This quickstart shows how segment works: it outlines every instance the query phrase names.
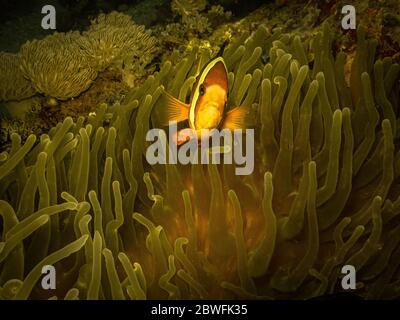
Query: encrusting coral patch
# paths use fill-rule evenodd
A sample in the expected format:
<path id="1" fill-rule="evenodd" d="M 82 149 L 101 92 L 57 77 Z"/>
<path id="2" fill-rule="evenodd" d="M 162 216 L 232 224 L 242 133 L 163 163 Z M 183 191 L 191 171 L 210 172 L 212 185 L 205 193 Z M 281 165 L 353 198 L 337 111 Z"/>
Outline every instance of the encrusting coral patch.
<path id="1" fill-rule="evenodd" d="M 362 29 L 358 30 L 357 53 L 352 64 L 349 85 L 345 79 L 346 54 L 340 52 L 334 56 L 328 24 L 312 40 L 304 43 L 297 35 L 281 33 L 278 29 L 272 34 L 262 25 L 250 37 L 234 40 L 223 52 L 230 79 L 230 107 L 237 105 L 251 106 L 256 115 L 256 169 L 249 177 L 236 176 L 232 165 L 169 164 L 149 166 L 144 157 L 148 143 L 145 139 L 146 132 L 157 125 L 157 109 L 162 107 L 162 88 L 184 101 L 189 94 L 199 65 L 207 62 L 207 54 L 195 48 L 177 64 L 167 61 L 139 87 L 131 91 L 122 102 L 110 106 L 102 105 L 86 119 L 82 117 L 75 122 L 68 117 L 41 137 L 29 136 L 23 145 L 19 136 L 13 134 L 11 151 L 0 154 L 0 212 L 2 219 L 0 250 L 0 298 L 6 299 L 53 298 L 61 299 L 250 298 L 282 298 L 303 299 L 340 291 L 341 266 L 347 264 L 354 265 L 357 271 L 357 294 L 367 298 L 399 298 L 400 232 L 399 151 L 394 142 L 398 139 L 399 67 L 390 57 L 374 61 L 375 41 L 366 38 Z M 57 271 L 57 289 L 51 298 L 39 285 L 42 265 L 55 264 Z"/>

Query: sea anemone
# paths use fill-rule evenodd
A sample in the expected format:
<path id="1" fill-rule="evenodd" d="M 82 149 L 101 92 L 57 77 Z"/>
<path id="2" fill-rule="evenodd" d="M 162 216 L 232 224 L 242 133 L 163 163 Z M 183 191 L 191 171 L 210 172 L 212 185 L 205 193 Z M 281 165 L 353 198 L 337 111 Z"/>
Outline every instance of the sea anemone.
<path id="1" fill-rule="evenodd" d="M 349 76 L 344 70 L 349 58 L 343 52 L 333 55 L 330 29 L 326 26 L 310 41 L 304 41 L 297 35 L 272 33 L 262 26 L 248 38 L 240 38 L 230 44 L 223 53 L 229 72 L 230 88 L 230 107 L 237 105 L 251 106 L 256 116 L 256 167 L 252 175 L 237 177 L 231 164 L 186 165 L 172 164 L 149 166 L 144 157 L 148 143 L 145 138 L 148 129 L 157 126 L 157 109 L 163 106 L 161 96 L 164 88 L 182 100 L 189 95 L 199 64 L 207 60 L 195 49 L 176 66 L 167 61 L 138 88 L 132 90 L 121 104 L 101 105 L 86 119 L 66 119 L 37 140 L 32 134 L 22 146 L 19 135 L 13 134 L 11 151 L 0 154 L 0 213 L 2 217 L 0 251 L 0 297 L 4 299 L 52 298 L 69 299 L 137 299 L 222 298 L 303 299 L 340 291 L 342 265 L 353 265 L 357 273 L 357 294 L 367 298 L 394 298 L 399 296 L 400 228 L 399 152 L 396 145 L 399 98 L 399 66 L 389 58 L 375 60 L 376 43 L 366 38 L 362 29 L 358 30 L 357 51 Z M 47 292 L 39 285 L 43 265 L 55 265 L 57 272 L 57 290 Z"/>

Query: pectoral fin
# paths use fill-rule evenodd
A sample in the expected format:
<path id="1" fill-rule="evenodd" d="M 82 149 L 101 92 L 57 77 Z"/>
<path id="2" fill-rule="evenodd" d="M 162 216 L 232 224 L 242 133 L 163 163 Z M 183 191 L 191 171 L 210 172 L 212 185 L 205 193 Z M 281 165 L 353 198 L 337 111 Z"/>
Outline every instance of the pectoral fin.
<path id="1" fill-rule="evenodd" d="M 236 107 L 228 112 L 223 120 L 222 127 L 222 129 L 232 129 L 230 130 L 239 129 L 243 129 L 247 127 L 251 121 L 250 116 L 250 108 L 242 106 L 238 107 Z"/>
<path id="2" fill-rule="evenodd" d="M 163 95 L 166 101 L 165 106 L 162 107 L 160 111 L 160 117 L 161 125 L 168 125 L 170 121 L 174 121 L 179 122 L 188 119 L 190 106 L 174 97 L 170 94 L 164 91 Z"/>

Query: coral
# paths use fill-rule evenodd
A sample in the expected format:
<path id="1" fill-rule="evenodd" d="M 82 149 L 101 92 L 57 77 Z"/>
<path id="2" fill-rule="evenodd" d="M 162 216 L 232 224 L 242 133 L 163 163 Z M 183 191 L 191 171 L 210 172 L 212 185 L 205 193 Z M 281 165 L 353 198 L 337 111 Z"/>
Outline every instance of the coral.
<path id="1" fill-rule="evenodd" d="M 62 122 L 65 117 L 70 116 L 75 120 L 80 116 L 88 117 L 89 113 L 94 111 L 99 104 L 106 103 L 111 105 L 120 100 L 128 92 L 129 88 L 122 80 L 122 76 L 117 70 L 107 70 L 107 71 L 100 73 L 96 80 L 89 89 L 81 94 L 78 99 L 71 99 L 66 101 L 60 102 L 56 105 L 54 105 L 47 103 L 42 108 L 39 114 L 41 121 L 45 127 L 50 128 L 54 126 L 59 122 Z"/>
<path id="2" fill-rule="evenodd" d="M 155 28 L 156 32 L 160 32 L 161 36 L 161 45 L 166 49 L 162 60 L 171 59 L 171 49 L 179 48 L 173 54 L 180 52 L 184 55 L 193 48 L 196 47 L 209 52 L 212 56 L 221 51 L 221 47 L 229 41 L 232 31 L 238 29 L 237 25 L 227 23 L 231 18 L 231 12 L 225 11 L 223 7 L 219 6 L 212 6 L 208 10 L 204 10 L 203 6 L 197 6 L 191 7 L 189 2 L 189 9 L 182 10 L 172 9 L 180 15 L 180 21 L 171 23 L 164 26 L 159 26 Z M 174 2 L 170 5 L 174 8 Z"/>
<path id="3" fill-rule="evenodd" d="M 33 96 L 36 92 L 29 80 L 25 79 L 20 69 L 21 59 L 19 55 L 15 54 L 0 52 L 0 100 L 21 100 Z"/>
<path id="4" fill-rule="evenodd" d="M 70 32 L 68 33 L 56 33 L 41 40 L 35 40 L 26 42 L 20 49 L 21 61 L 21 66 L 24 76 L 30 80 L 37 91 L 61 100 L 65 100 L 76 96 L 87 89 L 91 84 L 97 75 L 97 71 L 90 65 L 89 57 L 83 54 L 79 44 L 84 40 L 82 36 L 79 32 Z"/>
<path id="5" fill-rule="evenodd" d="M 163 88 L 180 98 L 188 96 L 200 62 L 205 63 L 208 53 L 194 49 L 178 63 L 165 62 L 157 72 L 128 94 L 123 102 L 110 106 L 102 105 L 86 120 L 82 117 L 75 122 L 67 118 L 38 139 L 32 135 L 22 144 L 19 135 L 12 135 L 11 151 L 0 154 L 0 212 L 2 219 L 0 250 L 0 295 L 1 299 L 58 298 L 72 299 L 287 298 L 303 299 L 340 291 L 341 265 L 352 264 L 357 269 L 358 294 L 368 298 L 399 298 L 399 233 L 400 195 L 398 185 L 399 171 L 398 128 L 398 108 L 399 66 L 389 58 L 374 61 L 375 43 L 360 29 L 358 33 L 357 53 L 353 61 L 349 85 L 345 82 L 344 67 L 347 55 L 341 51 L 334 57 L 330 29 L 327 24 L 309 43 L 292 34 L 270 33 L 263 25 L 249 37 L 236 38 L 223 52 L 231 84 L 229 106 L 250 105 L 257 116 L 256 132 L 255 171 L 251 176 L 234 176 L 234 166 L 229 164 L 189 165 L 170 164 L 150 166 L 144 159 L 147 129 L 157 125 L 157 109 L 162 107 L 161 95 Z M 57 270 L 57 290 L 51 296 L 37 284 L 44 264 L 54 264 Z M 314 57 L 310 67 L 308 57 Z"/>
<path id="6" fill-rule="evenodd" d="M 108 14 L 101 14 L 99 15 L 95 18 L 91 20 L 91 24 L 89 28 L 89 31 L 101 31 L 108 27 L 123 28 L 127 27 L 133 24 L 132 18 L 128 15 L 115 11 L 112 12 Z"/>
<path id="7" fill-rule="evenodd" d="M 228 21 L 231 17 L 231 12 L 227 11 L 225 12 L 223 7 L 218 5 L 213 5 L 205 12 L 206 5 L 206 1 L 190 1 L 176 0 L 171 3 L 172 10 L 180 16 L 181 20 L 179 23 L 172 23 L 165 26 L 164 35 L 168 37 L 169 33 L 171 37 L 180 38 L 188 38 L 189 40 L 194 36 L 204 39 L 210 32 L 223 23 Z"/>
<path id="8" fill-rule="evenodd" d="M 175 0 L 171 1 L 171 9 L 182 17 L 191 15 L 195 13 L 197 13 L 204 10 L 207 4 L 207 0 Z"/>
<path id="9" fill-rule="evenodd" d="M 207 17 L 210 22 L 211 25 L 214 26 L 221 24 L 221 22 L 225 22 L 230 20 L 233 14 L 229 11 L 225 11 L 223 7 L 219 5 L 213 5 L 207 13 Z"/>
<path id="10" fill-rule="evenodd" d="M 229 21 L 232 15 L 230 11 L 225 12 L 223 6 L 211 6 L 207 11 L 203 11 L 205 7 L 201 6 L 197 6 L 189 10 L 178 11 L 181 16 L 181 24 L 185 31 L 190 36 L 196 35 L 201 38 L 205 38 L 205 34 L 206 35 L 210 33 L 220 25 Z M 197 1 L 195 5 L 198 5 Z"/>
<path id="11" fill-rule="evenodd" d="M 157 52 L 157 43 L 156 38 L 150 35 L 143 26 L 136 25 L 128 15 L 120 13 L 114 11 L 109 14 L 100 14 L 97 18 L 92 21 L 88 31 L 84 32 L 84 36 L 86 37 L 85 50 L 88 55 L 91 59 L 95 69 L 101 71 L 108 67 L 115 67 L 123 71 L 124 77 L 131 75 L 138 79 L 144 75 L 145 68 L 153 59 Z"/>
<path id="12" fill-rule="evenodd" d="M 182 22 L 184 26 L 187 31 L 195 32 L 198 34 L 203 34 L 210 31 L 210 24 L 207 18 L 208 17 L 203 16 L 196 12 L 191 15 L 186 15 L 182 17 Z"/>
<path id="13" fill-rule="evenodd" d="M 1 53 L 0 67 L 2 72 L 1 78 L 0 99 L 4 100 L 23 99 L 31 96 L 37 92 L 61 100 L 66 100 L 77 96 L 88 89 L 97 76 L 98 72 L 110 67 L 115 68 L 121 72 L 124 81 L 132 87 L 138 79 L 144 77 L 151 68 L 145 69 L 154 58 L 157 52 L 156 41 L 143 27 L 135 24 L 128 15 L 114 12 L 106 15 L 102 14 L 93 20 L 88 30 L 82 34 L 77 31 L 65 33 L 55 33 L 40 40 L 27 41 L 21 48 L 18 55 Z"/>

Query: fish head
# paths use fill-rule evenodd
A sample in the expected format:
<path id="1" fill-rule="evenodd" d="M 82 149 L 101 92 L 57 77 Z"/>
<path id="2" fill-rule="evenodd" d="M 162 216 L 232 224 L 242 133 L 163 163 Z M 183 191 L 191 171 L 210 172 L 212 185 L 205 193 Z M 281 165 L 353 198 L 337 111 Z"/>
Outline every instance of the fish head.
<path id="1" fill-rule="evenodd" d="M 219 124 L 223 116 L 224 111 L 227 100 L 227 92 L 217 84 L 213 84 L 208 86 L 204 86 L 205 94 L 200 97 L 195 114 L 195 129 L 209 129 L 216 128 Z"/>
<path id="2" fill-rule="evenodd" d="M 189 119 L 190 127 L 196 130 L 217 128 L 223 117 L 228 99 L 228 78 L 226 66 L 222 57 L 218 57 L 207 64 L 199 76 L 193 92 L 190 106 Z"/>

